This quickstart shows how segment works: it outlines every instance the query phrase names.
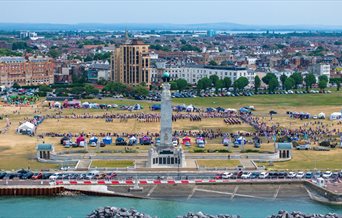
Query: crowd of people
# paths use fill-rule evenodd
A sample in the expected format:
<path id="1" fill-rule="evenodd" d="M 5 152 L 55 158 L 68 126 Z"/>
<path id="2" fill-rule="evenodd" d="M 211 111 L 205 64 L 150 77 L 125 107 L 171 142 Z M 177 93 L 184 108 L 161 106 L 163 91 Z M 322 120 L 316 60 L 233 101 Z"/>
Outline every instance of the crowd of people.
<path id="1" fill-rule="evenodd" d="M 335 127 L 342 124 L 341 122 L 337 123 L 330 123 L 328 124 L 321 121 L 315 121 L 305 122 L 304 124 L 294 128 L 288 127 L 280 126 L 280 123 L 273 123 L 269 125 L 265 117 L 257 117 L 250 114 L 241 114 L 241 119 L 252 126 L 256 129 L 255 136 L 264 136 L 269 142 L 277 138 L 299 139 L 307 140 L 311 140 L 316 143 L 323 140 L 330 139 L 337 136 L 340 136 L 340 128 Z"/>

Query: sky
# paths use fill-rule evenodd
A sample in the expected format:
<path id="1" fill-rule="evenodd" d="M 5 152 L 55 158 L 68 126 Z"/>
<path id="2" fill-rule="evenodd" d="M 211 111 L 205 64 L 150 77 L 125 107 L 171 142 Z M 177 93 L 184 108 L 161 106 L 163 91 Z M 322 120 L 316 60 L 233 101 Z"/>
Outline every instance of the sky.
<path id="1" fill-rule="evenodd" d="M 243 24 L 260 25 L 317 25 L 342 26 L 342 0 L 242 0 L 137 0 L 0 0 L 0 9 L 1 7 L 0 20 L 1 23 L 57 23 L 64 24 L 87 23 L 164 23 L 185 24 L 204 23 L 227 22 Z"/>

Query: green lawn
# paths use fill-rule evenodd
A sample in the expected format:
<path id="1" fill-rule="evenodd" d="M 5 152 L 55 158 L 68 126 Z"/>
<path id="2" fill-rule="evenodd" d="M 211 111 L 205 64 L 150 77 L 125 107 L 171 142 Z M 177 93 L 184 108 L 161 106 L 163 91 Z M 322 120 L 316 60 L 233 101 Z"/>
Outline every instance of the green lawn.
<path id="1" fill-rule="evenodd" d="M 197 165 L 200 167 L 235 167 L 241 164 L 240 163 L 238 160 L 197 160 Z"/>
<path id="2" fill-rule="evenodd" d="M 342 92 L 337 92 L 335 91 L 330 94 L 310 94 L 274 95 L 257 95 L 253 96 L 227 97 L 217 97 L 199 98 L 201 97 L 193 98 L 176 98 L 172 99 L 174 104 L 193 104 L 197 106 L 208 107 L 217 107 L 219 106 L 235 108 L 243 106 L 251 105 L 258 106 L 329 106 L 338 106 L 342 104 Z"/>
<path id="3" fill-rule="evenodd" d="M 93 161 L 92 162 L 91 167 L 106 168 L 124 168 L 132 166 L 134 166 L 134 161 L 126 160 L 95 160 Z"/>
<path id="4" fill-rule="evenodd" d="M 327 170 L 325 169 L 335 170 L 341 170 L 342 164 L 342 149 L 336 149 L 329 151 L 301 151 L 293 150 L 293 159 L 289 161 L 283 162 L 275 162 L 270 165 L 267 163 L 256 163 L 260 166 L 263 165 L 267 167 L 267 169 L 273 170 L 303 170 L 310 169 L 308 170 L 316 169 Z"/>

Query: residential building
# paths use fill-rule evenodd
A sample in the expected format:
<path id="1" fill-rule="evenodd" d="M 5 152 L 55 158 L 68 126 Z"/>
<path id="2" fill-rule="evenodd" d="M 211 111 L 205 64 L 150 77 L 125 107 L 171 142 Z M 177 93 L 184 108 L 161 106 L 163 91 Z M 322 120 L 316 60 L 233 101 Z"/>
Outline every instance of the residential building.
<path id="1" fill-rule="evenodd" d="M 111 57 L 111 80 L 129 85 L 138 85 L 144 83 L 149 86 L 150 84 L 150 64 L 149 45 L 146 44 L 139 40 L 134 39 L 131 43 L 126 40 L 126 43 L 115 49 Z"/>
<path id="2" fill-rule="evenodd" d="M 108 64 L 103 63 L 103 64 L 96 63 L 91 65 L 90 65 L 87 71 L 87 75 L 88 81 L 92 82 L 96 82 L 101 79 L 101 78 L 105 80 L 109 80 L 110 76 L 110 65 Z"/>
<path id="3" fill-rule="evenodd" d="M 243 67 L 230 67 L 212 66 L 195 65 L 191 66 L 180 67 L 170 68 L 151 68 L 151 81 L 154 83 L 159 83 L 161 76 L 163 72 L 169 72 L 171 80 L 181 79 L 179 78 L 185 79 L 188 83 L 193 85 L 197 83 L 201 79 L 205 77 L 209 77 L 212 75 L 217 75 L 220 79 L 224 79 L 225 77 L 229 77 L 233 82 L 239 78 L 243 76 L 248 79 L 250 84 L 253 84 L 255 74 L 254 71 L 249 71 Z"/>
<path id="4" fill-rule="evenodd" d="M 52 59 L 45 57 L 31 57 L 27 58 L 21 57 L 0 57 L 0 84 L 9 87 L 16 83 L 22 86 L 29 85 L 33 85 L 50 84 L 54 83 L 54 71 L 55 65 Z"/>
<path id="5" fill-rule="evenodd" d="M 318 80 L 318 77 L 322 75 L 326 75 L 328 78 L 329 80 L 330 78 L 330 70 L 331 68 L 329 64 L 315 64 L 310 67 L 309 72 L 312 72 L 316 77 Z"/>

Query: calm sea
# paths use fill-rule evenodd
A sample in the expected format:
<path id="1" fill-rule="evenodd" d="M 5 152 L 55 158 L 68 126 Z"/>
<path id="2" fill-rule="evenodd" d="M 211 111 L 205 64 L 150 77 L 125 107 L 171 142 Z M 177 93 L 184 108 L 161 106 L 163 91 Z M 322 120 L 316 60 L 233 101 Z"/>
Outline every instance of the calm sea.
<path id="1" fill-rule="evenodd" d="M 224 198 L 214 198 L 212 199 L 200 198 L 188 200 L 151 200 L 133 199 L 109 197 L 78 196 L 74 197 L 16 197 L 0 198 L 0 218 L 77 218 L 79 217 L 83 218 L 93 210 L 99 207 L 106 206 L 112 206 L 130 208 L 135 208 L 141 212 L 161 218 L 174 218 L 178 215 L 184 215 L 189 211 L 197 212 L 200 211 L 211 214 L 226 214 L 239 215 L 245 218 L 264 218 L 282 209 L 290 211 L 301 211 L 309 213 L 327 213 L 331 212 L 339 214 L 342 214 L 342 206 L 331 206 L 317 203 L 305 198 L 300 199 L 264 200 L 237 198 L 232 200 Z"/>

